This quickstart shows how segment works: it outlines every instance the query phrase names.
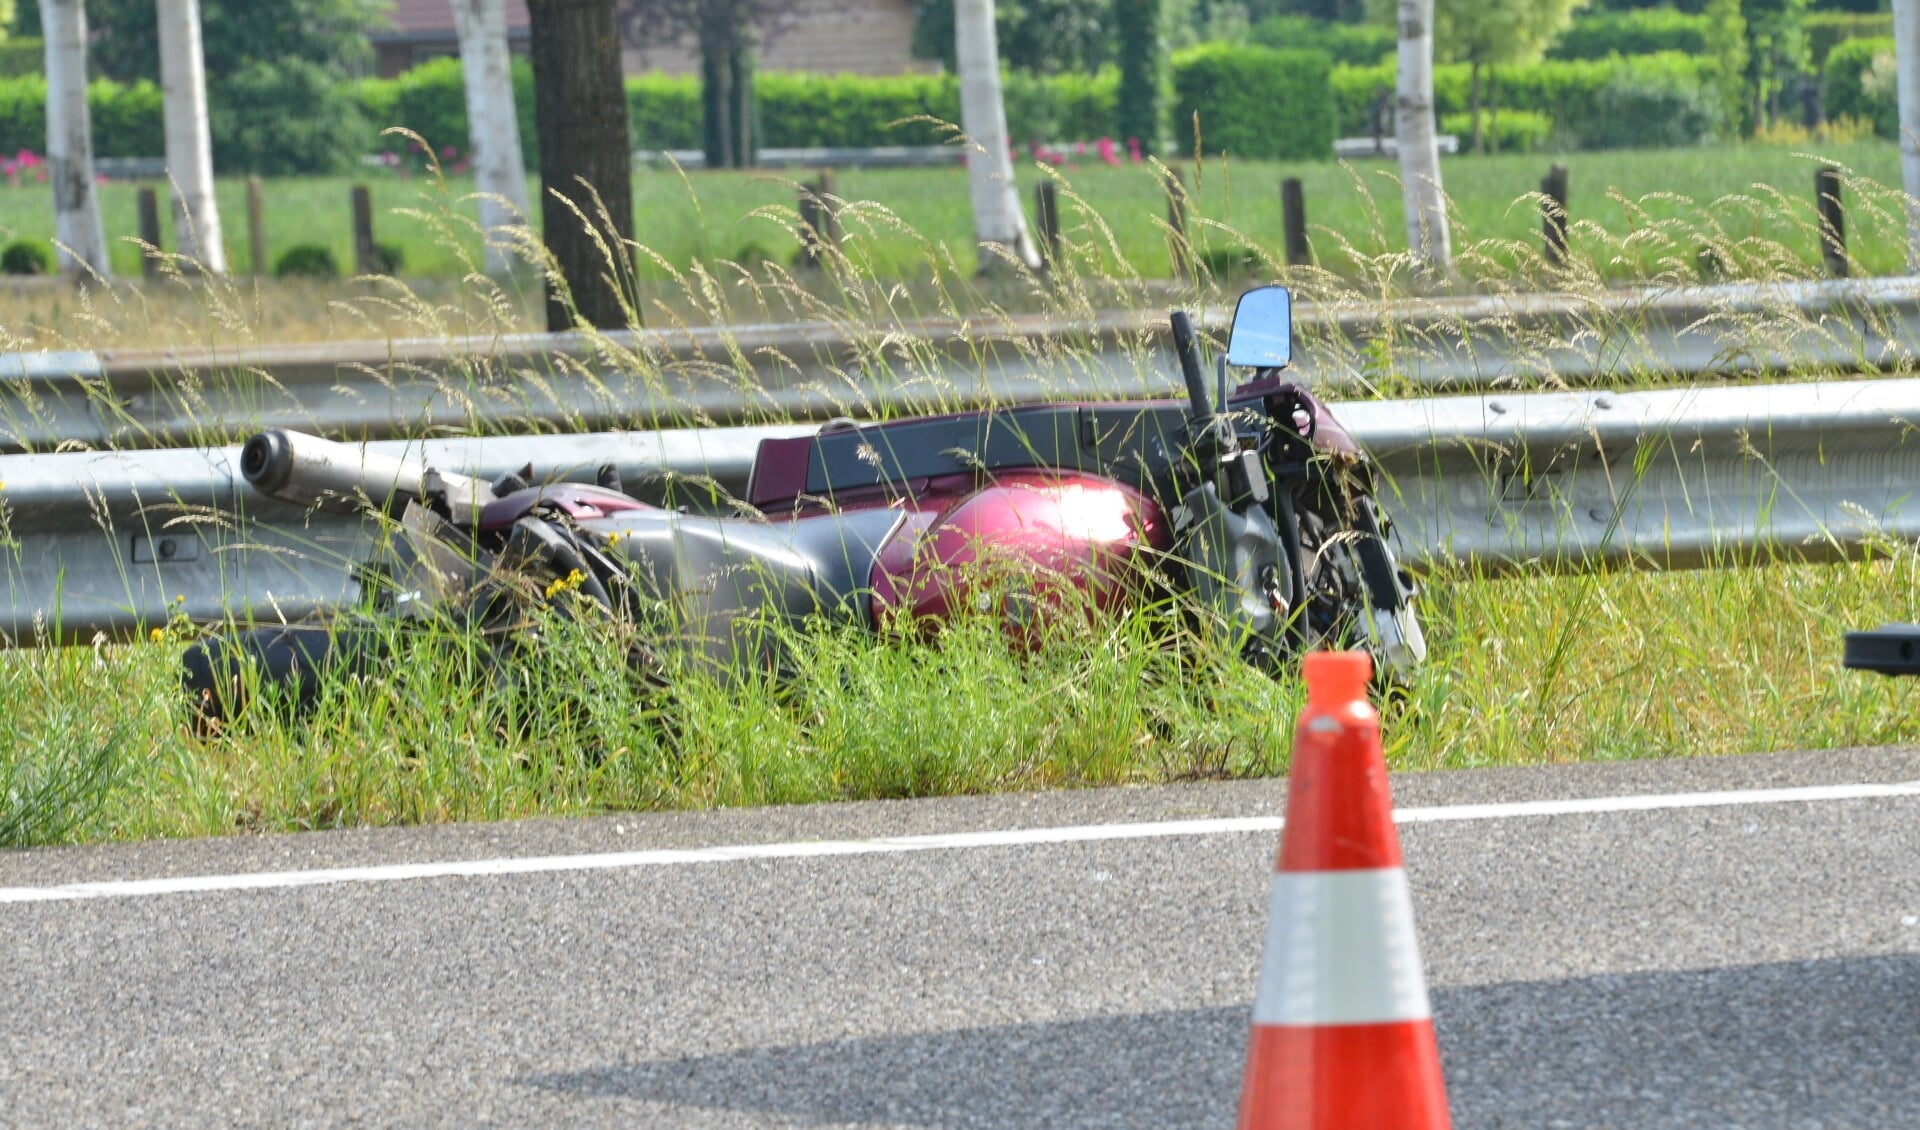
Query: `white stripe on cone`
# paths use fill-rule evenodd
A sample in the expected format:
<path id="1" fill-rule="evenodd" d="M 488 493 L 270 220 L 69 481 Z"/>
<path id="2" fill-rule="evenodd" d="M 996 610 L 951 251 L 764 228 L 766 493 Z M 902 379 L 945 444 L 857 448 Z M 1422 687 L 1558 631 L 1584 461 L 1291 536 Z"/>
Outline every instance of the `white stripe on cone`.
<path id="1" fill-rule="evenodd" d="M 1277 873 L 1275 878 L 1269 926 L 1253 1014 L 1254 1025 L 1298 1025 L 1364 1024 L 1427 1020 L 1431 1015 L 1415 932 L 1409 886 L 1404 869 Z"/>

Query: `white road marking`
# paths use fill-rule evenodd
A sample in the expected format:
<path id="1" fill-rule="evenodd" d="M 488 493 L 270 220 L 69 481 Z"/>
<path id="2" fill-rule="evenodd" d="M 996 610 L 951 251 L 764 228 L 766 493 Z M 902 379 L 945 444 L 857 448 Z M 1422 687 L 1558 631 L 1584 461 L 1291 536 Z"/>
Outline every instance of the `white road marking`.
<path id="1" fill-rule="evenodd" d="M 1277 832 L 1284 823 L 1278 815 L 1022 829 L 891 837 L 844 841 L 797 841 L 699 848 L 435 862 L 0 888 L 0 904 L 121 898 L 466 877 L 474 878 L 560 872 L 579 872 L 764 860 L 793 859 Z M 1910 782 L 1591 798 L 1398 809 L 1393 816 L 1401 824 L 1494 820 L 1670 810 L 1920 797 L 1920 782 Z"/>

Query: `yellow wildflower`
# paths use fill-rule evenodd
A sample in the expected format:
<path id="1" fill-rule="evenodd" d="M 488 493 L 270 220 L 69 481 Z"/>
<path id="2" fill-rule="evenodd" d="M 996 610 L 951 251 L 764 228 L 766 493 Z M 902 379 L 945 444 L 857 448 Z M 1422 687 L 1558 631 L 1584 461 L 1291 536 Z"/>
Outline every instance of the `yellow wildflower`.
<path id="1" fill-rule="evenodd" d="M 584 582 L 586 576 L 578 569 L 573 569 L 566 577 L 557 579 L 547 586 L 545 593 L 546 598 L 550 600 L 562 592 L 578 589 Z"/>

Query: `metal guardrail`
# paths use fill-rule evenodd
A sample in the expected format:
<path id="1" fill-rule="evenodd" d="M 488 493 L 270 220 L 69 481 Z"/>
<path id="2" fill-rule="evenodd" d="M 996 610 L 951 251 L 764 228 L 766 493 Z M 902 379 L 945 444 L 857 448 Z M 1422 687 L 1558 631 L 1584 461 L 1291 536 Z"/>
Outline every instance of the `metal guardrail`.
<path id="1" fill-rule="evenodd" d="M 1340 404 L 1340 418 L 1382 466 L 1399 555 L 1418 567 L 1462 560 L 1494 572 L 1534 566 L 1561 569 L 1632 558 L 1675 567 L 1767 557 L 1832 558 L 1879 538 L 1920 539 L 1920 507 L 1909 504 L 1920 475 L 1920 380 L 1882 380 L 1627 393 L 1501 394 Z M 238 447 L 193 450 L 0 456 L 0 569 L 8 602 L 0 612 L 0 634 L 18 640 L 124 635 L 181 614 L 195 620 L 297 618 L 352 596 L 351 565 L 366 554 L 375 531 L 367 522 L 272 504 L 252 492 L 237 475 Z M 732 429 L 375 443 L 382 454 L 487 477 L 531 462 L 542 477 L 588 479 L 601 463 L 615 463 L 629 485 L 658 487 L 664 476 L 706 476 L 738 495 L 760 439 L 804 432 L 806 425 Z"/>
<path id="2" fill-rule="evenodd" d="M 1021 402 L 1177 395 L 1181 388 L 1161 313 L 1139 312 L 1069 320 L 1048 316 L 919 321 L 883 326 L 824 324 L 247 347 L 194 352 L 124 350 L 0 355 L 0 451 L 166 448 L 225 441 L 277 425 L 355 440 L 434 435 L 718 426 L 845 415 L 868 418 Z M 1644 378 L 1697 379 L 1911 367 L 1920 345 L 1920 279 L 1904 278 L 1705 287 L 1585 298 L 1550 295 L 1481 296 L 1394 303 L 1302 304 L 1296 308 L 1297 374 L 1317 387 L 1450 389 L 1577 386 Z M 1214 309 L 1204 323 L 1222 327 L 1229 312 Z"/>

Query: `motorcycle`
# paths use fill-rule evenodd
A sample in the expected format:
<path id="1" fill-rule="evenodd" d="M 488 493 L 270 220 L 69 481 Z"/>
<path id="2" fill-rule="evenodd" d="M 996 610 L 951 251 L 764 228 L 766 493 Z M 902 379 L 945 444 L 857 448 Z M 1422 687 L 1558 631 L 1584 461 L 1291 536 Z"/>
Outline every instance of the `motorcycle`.
<path id="1" fill-rule="evenodd" d="M 598 483 L 532 483 L 531 467 L 493 482 L 379 461 L 357 448 L 281 429 L 254 436 L 242 449 L 241 473 L 258 492 L 302 505 L 362 508 L 399 516 L 388 548 L 361 567 L 362 610 L 324 623 L 228 630 L 187 649 L 184 682 L 202 721 L 220 722 L 242 706 L 245 667 L 309 704 L 327 678 L 378 664 L 396 623 L 457 621 L 483 631 L 499 664 L 538 662 L 526 646 L 541 609 L 598 613 L 652 629 L 627 658 L 642 677 L 659 678 L 661 648 L 684 647 L 723 664 L 779 662 L 754 626 L 767 614 L 794 624 L 816 616 L 878 632 L 898 623 L 936 625 L 968 610 L 1000 613 L 1013 637 L 1024 639 L 1075 604 L 1111 611 L 1158 589 L 1184 593 L 1196 617 L 1253 663 L 1272 669 L 1311 647 L 1364 647 L 1384 681 L 1405 681 L 1425 657 L 1412 580 L 1395 564 L 1367 458 L 1318 397 L 1281 377 L 1292 358 L 1291 294 L 1279 286 L 1242 295 L 1210 397 L 1197 335 L 1186 312 L 1170 315 L 1187 400 L 1019 406 L 870 424 L 833 420 L 812 435 L 761 442 L 744 495 L 750 517 L 694 513 L 636 499 L 605 469 Z M 1247 377 L 1229 392 L 1230 369 Z"/>

